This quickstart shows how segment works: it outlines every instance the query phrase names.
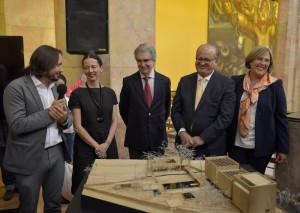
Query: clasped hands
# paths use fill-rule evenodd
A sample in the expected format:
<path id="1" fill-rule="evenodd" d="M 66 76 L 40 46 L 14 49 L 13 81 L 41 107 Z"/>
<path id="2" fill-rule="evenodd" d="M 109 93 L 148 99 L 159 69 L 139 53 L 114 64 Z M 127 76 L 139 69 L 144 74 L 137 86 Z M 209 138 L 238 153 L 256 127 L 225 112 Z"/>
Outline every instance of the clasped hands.
<path id="1" fill-rule="evenodd" d="M 194 147 L 200 146 L 204 144 L 204 140 L 199 136 L 193 136 L 195 137 L 190 136 L 187 132 L 183 131 L 185 132 L 180 132 L 179 136 L 183 145 L 185 145 L 189 147 L 196 148 Z"/>
<path id="2" fill-rule="evenodd" d="M 106 152 L 109 146 L 106 142 L 104 143 L 98 144 L 98 145 L 95 149 L 95 154 L 101 159 L 105 159 L 107 156 Z"/>
<path id="3" fill-rule="evenodd" d="M 52 118 L 59 123 L 62 124 L 67 121 L 67 108 L 66 104 L 65 99 L 57 99 L 59 100 L 54 100 L 50 107 L 49 108 L 49 113 Z"/>

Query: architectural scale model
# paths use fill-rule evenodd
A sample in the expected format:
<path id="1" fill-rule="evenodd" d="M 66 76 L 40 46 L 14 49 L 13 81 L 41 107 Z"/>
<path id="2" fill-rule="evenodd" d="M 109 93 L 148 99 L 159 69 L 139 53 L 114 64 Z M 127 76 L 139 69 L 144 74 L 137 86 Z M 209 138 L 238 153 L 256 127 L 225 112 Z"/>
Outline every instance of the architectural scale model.
<path id="1" fill-rule="evenodd" d="M 148 160 L 96 160 L 90 172 L 89 176 L 82 193 L 82 204 L 83 208 L 96 210 L 103 207 L 122 212 L 194 212 L 227 213 L 246 212 L 275 212 L 276 202 L 273 204 L 273 193 L 275 197 L 277 191 L 273 192 L 273 186 L 276 190 L 276 183 L 255 173 L 249 173 L 236 167 L 233 160 L 225 156 L 215 158 L 219 159 L 207 158 L 205 161 L 201 160 L 191 160 L 190 154 L 185 151 L 185 154 L 173 152 L 163 156 L 158 156 L 150 154 L 147 155 Z M 210 168 L 210 166 L 215 167 L 215 164 L 210 162 L 219 162 L 223 160 L 234 164 L 233 168 L 224 167 L 227 171 L 216 168 Z M 259 193 L 259 199 L 267 200 L 267 204 L 260 202 L 258 207 L 254 209 L 248 205 L 258 202 L 255 198 Z M 209 174 L 215 177 L 214 181 L 209 180 L 204 169 L 210 170 Z M 272 199 L 266 199 L 270 195 Z M 234 170 L 230 173 L 228 169 Z M 212 175 L 213 170 L 216 174 Z M 264 199 L 260 197 L 265 195 Z"/>
<path id="2" fill-rule="evenodd" d="M 226 156 L 220 156 L 216 157 L 209 157 L 205 158 L 205 175 L 214 182 L 214 184 L 228 195 L 232 200 L 233 204 L 239 208 L 242 212 L 249 213 L 255 212 L 260 213 L 274 213 L 276 208 L 276 195 L 277 183 L 265 176 L 257 172 L 248 172 L 245 170 L 239 168 L 239 164 L 230 158 Z"/>

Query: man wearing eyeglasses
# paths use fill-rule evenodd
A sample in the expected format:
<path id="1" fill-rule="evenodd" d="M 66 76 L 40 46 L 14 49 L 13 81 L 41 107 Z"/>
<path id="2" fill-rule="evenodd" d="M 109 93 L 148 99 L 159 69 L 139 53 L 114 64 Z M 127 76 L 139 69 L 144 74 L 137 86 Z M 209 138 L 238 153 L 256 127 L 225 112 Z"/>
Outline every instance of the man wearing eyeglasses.
<path id="1" fill-rule="evenodd" d="M 232 121 L 235 104 L 234 84 L 231 80 L 214 70 L 218 62 L 219 53 L 216 46 L 209 44 L 203 44 L 197 49 L 195 65 L 197 72 L 191 74 L 186 76 L 182 77 L 178 85 L 171 112 L 171 116 L 173 124 L 177 132 L 176 140 L 176 144 L 183 144 L 195 150 L 195 157 L 213 156 L 226 155 L 226 130 Z"/>

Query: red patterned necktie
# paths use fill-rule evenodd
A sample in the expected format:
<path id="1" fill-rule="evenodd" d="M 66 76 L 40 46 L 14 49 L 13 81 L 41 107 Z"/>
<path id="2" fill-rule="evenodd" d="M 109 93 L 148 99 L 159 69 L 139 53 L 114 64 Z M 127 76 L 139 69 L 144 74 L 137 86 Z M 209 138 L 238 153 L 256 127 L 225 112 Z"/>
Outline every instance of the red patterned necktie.
<path id="1" fill-rule="evenodd" d="M 147 102 L 148 107 L 150 108 L 152 103 L 152 96 L 150 86 L 148 82 L 148 78 L 151 78 L 149 77 L 144 77 L 145 82 L 144 91 Z"/>

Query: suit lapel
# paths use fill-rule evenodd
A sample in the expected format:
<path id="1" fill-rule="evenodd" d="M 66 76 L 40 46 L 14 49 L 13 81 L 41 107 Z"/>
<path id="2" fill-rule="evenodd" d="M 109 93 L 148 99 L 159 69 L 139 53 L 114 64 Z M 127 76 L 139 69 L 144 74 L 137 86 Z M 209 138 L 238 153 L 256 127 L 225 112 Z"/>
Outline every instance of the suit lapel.
<path id="1" fill-rule="evenodd" d="M 156 71 L 155 71 L 154 86 L 154 92 L 153 97 L 152 104 L 151 108 L 157 100 L 158 98 L 158 91 L 160 91 L 161 87 L 160 80 L 161 82 L 161 79 L 159 75 L 158 75 Z"/>
<path id="2" fill-rule="evenodd" d="M 138 94 L 141 98 L 146 106 L 147 106 L 147 103 L 146 98 L 144 92 L 143 86 L 140 74 L 139 73 L 138 71 L 134 76 L 133 81 L 134 87 L 135 87 Z"/>
<path id="3" fill-rule="evenodd" d="M 196 93 L 198 81 L 198 74 L 197 72 L 193 75 L 191 85 L 190 83 L 189 88 L 192 93 L 191 97 L 192 97 L 191 101 L 192 103 L 190 104 L 193 110 L 194 110 Z"/>
<path id="4" fill-rule="evenodd" d="M 40 96 L 35 85 L 30 76 L 31 75 L 27 75 L 26 77 L 25 75 L 25 81 L 24 81 L 28 89 L 32 95 L 33 98 L 37 104 L 40 110 L 44 109 L 43 106 Z"/>
<path id="5" fill-rule="evenodd" d="M 214 72 L 209 81 L 206 87 L 199 103 L 198 108 L 199 106 L 199 105 L 203 104 L 208 96 L 211 92 L 213 88 L 213 85 L 215 85 L 215 82 L 218 77 L 216 72 Z"/>
<path id="6" fill-rule="evenodd" d="M 51 89 L 53 93 L 55 99 L 57 99 L 59 95 L 58 96 L 57 89 L 56 85 L 54 85 Z"/>
<path id="7" fill-rule="evenodd" d="M 243 86 L 243 77 L 242 80 L 239 81 L 236 87 L 236 99 L 239 100 L 238 103 L 238 107 L 240 107 L 240 102 L 242 95 L 244 91 Z"/>

